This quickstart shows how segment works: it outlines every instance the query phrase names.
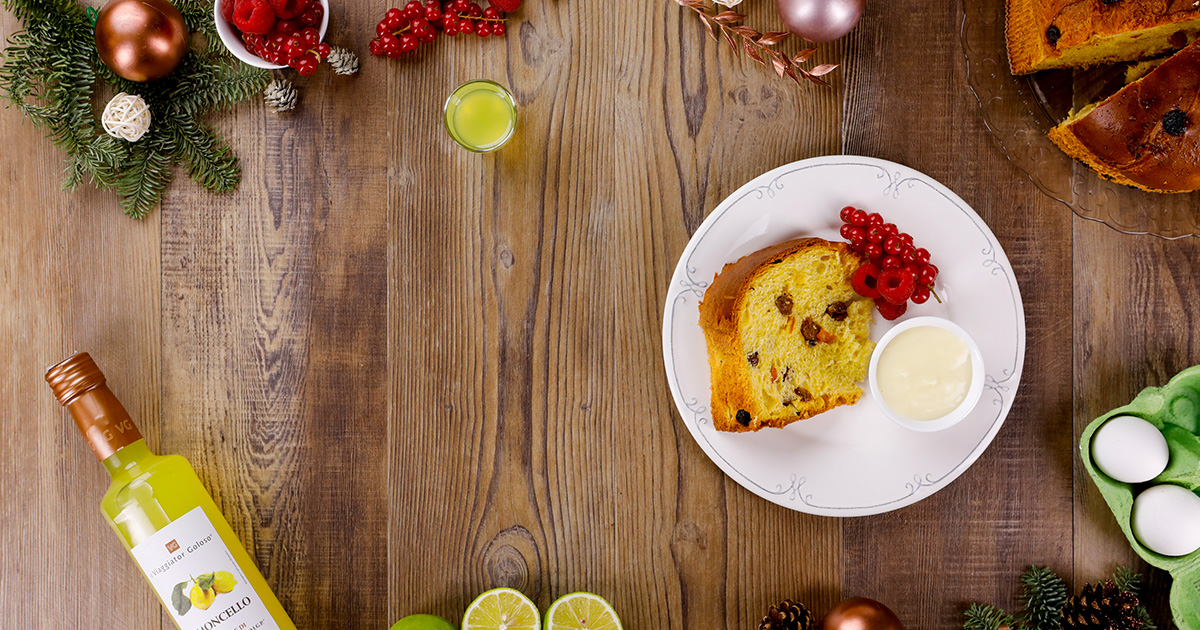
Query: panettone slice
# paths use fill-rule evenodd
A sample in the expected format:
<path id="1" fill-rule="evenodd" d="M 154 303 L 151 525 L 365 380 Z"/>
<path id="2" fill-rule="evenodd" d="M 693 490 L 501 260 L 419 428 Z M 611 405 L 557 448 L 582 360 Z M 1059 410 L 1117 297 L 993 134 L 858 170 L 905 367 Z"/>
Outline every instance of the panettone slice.
<path id="1" fill-rule="evenodd" d="M 874 344 L 868 338 L 874 303 L 854 293 L 849 279 L 865 259 L 844 243 L 836 243 L 817 238 L 800 238 L 762 249 L 725 266 L 708 289 L 700 306 L 700 323 L 706 338 L 711 374 L 713 424 L 718 430 L 735 432 L 756 431 L 764 427 L 782 427 L 841 405 L 854 404 L 863 394 L 857 383 L 864 378 Z"/>

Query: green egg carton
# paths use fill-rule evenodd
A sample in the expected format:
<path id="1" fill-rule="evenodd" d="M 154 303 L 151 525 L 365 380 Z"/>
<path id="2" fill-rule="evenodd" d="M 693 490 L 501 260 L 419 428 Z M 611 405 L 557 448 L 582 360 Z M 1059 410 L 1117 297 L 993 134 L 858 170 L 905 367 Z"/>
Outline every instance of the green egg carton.
<path id="1" fill-rule="evenodd" d="M 1162 556 L 1144 547 L 1133 534 L 1131 527 L 1131 514 L 1136 493 L 1153 485 L 1169 483 L 1185 487 L 1195 492 L 1200 489 L 1200 366 L 1193 366 L 1177 374 L 1164 387 L 1144 389 L 1130 404 L 1112 410 L 1093 421 L 1082 434 L 1080 448 L 1084 465 L 1104 497 L 1131 546 L 1148 564 L 1169 572 L 1174 580 L 1169 600 L 1174 620 L 1180 630 L 1200 630 L 1200 551 L 1181 557 Z M 1164 433 L 1170 449 L 1170 463 L 1164 472 L 1148 483 L 1133 485 L 1113 480 L 1095 467 L 1090 454 L 1092 437 L 1104 422 L 1116 415 L 1131 415 L 1147 420 Z"/>

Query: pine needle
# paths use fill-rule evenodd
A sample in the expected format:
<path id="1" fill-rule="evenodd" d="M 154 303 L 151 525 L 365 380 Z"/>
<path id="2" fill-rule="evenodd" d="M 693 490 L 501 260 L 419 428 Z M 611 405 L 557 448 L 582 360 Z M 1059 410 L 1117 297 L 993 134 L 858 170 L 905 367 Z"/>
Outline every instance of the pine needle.
<path id="1" fill-rule="evenodd" d="M 1021 578 L 1023 588 L 1022 603 L 1025 609 L 1023 619 L 1032 630 L 1058 630 L 1060 626 L 1060 612 L 1067 598 L 1067 587 L 1061 578 L 1047 567 L 1032 566 Z"/>
<path id="2" fill-rule="evenodd" d="M 235 60 L 219 43 L 210 3 L 203 0 L 176 0 L 176 5 L 189 29 L 202 35 L 208 44 L 194 46 L 171 76 L 142 84 L 121 79 L 96 59 L 92 26 L 81 5 L 74 0 L 0 0 L 5 8 L 21 21 L 24 29 L 9 36 L 0 67 L 0 93 L 66 153 L 64 187 L 71 191 L 86 180 L 122 196 L 122 211 L 138 219 L 155 209 L 178 164 L 184 164 L 192 178 L 212 192 L 235 190 L 240 180 L 240 169 L 227 144 L 198 119 L 204 114 L 232 106 L 262 91 L 271 77 L 267 71 L 246 66 Z M 141 96 L 149 105 L 152 120 L 149 134 L 132 144 L 107 135 L 98 122 L 91 100 L 102 84 L 114 93 L 123 91 Z"/>
<path id="3" fill-rule="evenodd" d="M 1017 620 L 997 607 L 977 603 L 971 605 L 964 613 L 964 630 L 998 630 L 1005 625 L 1013 630 L 1017 630 L 1021 627 Z"/>

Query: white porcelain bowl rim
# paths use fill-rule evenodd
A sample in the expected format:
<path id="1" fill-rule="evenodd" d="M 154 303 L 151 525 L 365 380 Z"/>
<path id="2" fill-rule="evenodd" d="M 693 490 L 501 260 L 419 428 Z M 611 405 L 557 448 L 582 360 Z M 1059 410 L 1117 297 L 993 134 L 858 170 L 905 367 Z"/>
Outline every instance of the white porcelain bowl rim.
<path id="1" fill-rule="evenodd" d="M 213 9 L 216 28 L 220 39 L 225 48 L 237 58 L 243 62 L 254 67 L 266 69 L 282 69 L 289 66 L 273 64 L 253 54 L 247 50 L 243 42 L 235 34 L 232 26 L 226 22 L 221 14 L 222 3 L 230 0 L 215 0 Z M 329 7 L 328 0 L 317 0 L 324 10 L 319 32 L 322 41 L 324 41 L 329 21 Z"/>
<path id="2" fill-rule="evenodd" d="M 868 383 L 871 393 L 887 417 L 895 423 L 905 428 L 920 432 L 930 432 L 943 430 L 956 424 L 968 415 L 978 402 L 982 393 L 984 382 L 984 368 L 981 352 L 976 342 L 962 327 L 947 319 L 933 316 L 918 316 L 901 322 L 886 332 L 876 345 L 869 362 Z M 972 378 L 966 397 L 955 409 L 942 417 L 927 421 L 919 421 L 908 418 L 892 410 L 879 390 L 877 375 L 877 366 L 882 352 L 895 337 L 906 330 L 924 326 L 936 327 L 952 332 L 967 345 L 971 356 L 972 368 Z"/>

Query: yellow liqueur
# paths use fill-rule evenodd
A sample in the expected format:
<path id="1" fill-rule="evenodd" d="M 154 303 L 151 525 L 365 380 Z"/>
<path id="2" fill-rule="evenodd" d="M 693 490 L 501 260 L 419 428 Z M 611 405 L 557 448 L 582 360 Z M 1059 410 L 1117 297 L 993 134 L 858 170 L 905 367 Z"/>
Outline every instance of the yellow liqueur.
<path id="1" fill-rule="evenodd" d="M 516 104 L 511 94 L 502 86 L 489 80 L 474 80 L 459 86 L 447 100 L 444 112 L 445 125 L 452 138 L 463 147 L 476 152 L 489 152 L 500 148 L 512 135 L 515 129 L 517 117 Z"/>
<path id="2" fill-rule="evenodd" d="M 67 407 L 82 434 L 113 480 L 100 505 L 103 516 L 119 537 L 180 630 L 206 630 L 214 628 L 269 630 L 297 630 L 187 460 L 177 455 L 160 456 L 151 452 L 124 407 L 108 388 L 105 378 L 88 353 L 80 353 L 50 368 L 45 376 L 59 402 Z"/>

